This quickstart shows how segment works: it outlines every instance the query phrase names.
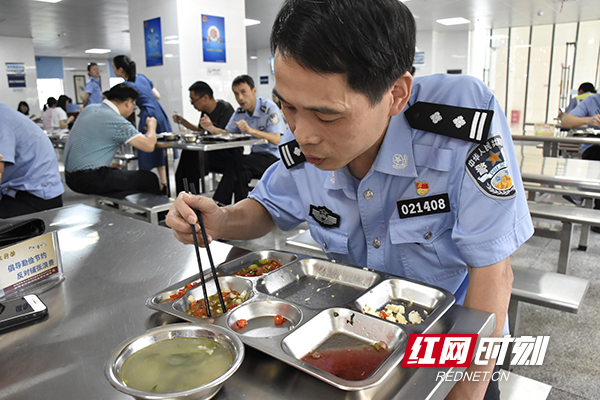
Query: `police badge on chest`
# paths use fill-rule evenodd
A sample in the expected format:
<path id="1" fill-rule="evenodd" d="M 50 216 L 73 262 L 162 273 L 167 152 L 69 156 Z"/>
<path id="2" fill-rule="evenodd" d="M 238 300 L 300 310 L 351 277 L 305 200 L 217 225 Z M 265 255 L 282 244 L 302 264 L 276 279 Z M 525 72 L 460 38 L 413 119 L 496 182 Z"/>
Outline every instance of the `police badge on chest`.
<path id="1" fill-rule="evenodd" d="M 324 206 L 316 206 L 311 204 L 310 207 L 309 215 L 322 226 L 325 228 L 339 227 L 340 221 L 340 216 L 330 210 Z"/>

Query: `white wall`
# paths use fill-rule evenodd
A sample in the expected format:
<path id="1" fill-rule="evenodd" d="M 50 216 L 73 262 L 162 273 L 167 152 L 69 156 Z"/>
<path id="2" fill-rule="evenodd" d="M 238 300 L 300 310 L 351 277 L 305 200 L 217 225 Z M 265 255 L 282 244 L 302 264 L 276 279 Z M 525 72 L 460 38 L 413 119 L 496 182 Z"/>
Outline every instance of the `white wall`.
<path id="1" fill-rule="evenodd" d="M 257 55 L 256 66 L 255 75 L 251 75 L 255 82 L 255 85 L 257 89 L 257 96 L 265 98 L 270 100 L 272 97 L 272 90 L 275 85 L 275 76 L 271 72 L 270 60 L 271 56 L 270 48 L 264 48 L 257 51 Z M 261 76 L 268 76 L 268 84 L 261 84 L 260 79 Z"/>
<path id="2" fill-rule="evenodd" d="M 231 90 L 231 83 L 236 76 L 247 73 L 245 27 L 243 23 L 245 16 L 245 0 L 230 0 L 226 2 L 216 2 L 205 0 L 129 0 L 129 12 L 132 58 L 136 63 L 138 72 L 147 76 L 154 84 L 161 94 L 161 104 L 169 116 L 176 112 L 183 113 L 184 117 L 192 122 L 198 122 L 199 114 L 189 102 L 189 86 L 199 80 L 207 82 L 213 89 L 215 98 L 228 100 L 235 108 L 237 104 Z M 226 63 L 203 62 L 201 14 L 225 17 Z M 163 40 L 163 66 L 145 67 L 145 52 L 142 21 L 161 17 L 161 28 Z M 175 43 L 167 44 L 164 39 L 170 36 L 177 36 Z"/>
<path id="3" fill-rule="evenodd" d="M 231 89 L 231 84 L 234 78 L 240 75 L 247 74 L 246 27 L 244 26 L 245 12 L 245 0 L 231 0 L 220 2 L 205 0 L 177 0 L 177 6 L 180 34 L 181 74 L 182 84 L 181 96 L 186 100 L 184 106 L 184 115 L 192 114 L 196 120 L 200 116 L 187 100 L 189 96 L 188 87 L 196 81 L 201 80 L 209 84 L 213 90 L 215 98 L 228 101 L 235 108 L 239 107 Z M 202 33 L 201 14 L 225 17 L 226 63 L 203 62 Z"/>
<path id="4" fill-rule="evenodd" d="M 12 108 L 16 109 L 19 101 L 26 101 L 30 107 L 30 113 L 41 117 L 41 111 L 39 108 L 39 102 L 37 90 L 37 75 L 32 38 L 0 37 L 0 68 L 3 69 L 0 80 L 0 101 Z M 9 88 L 5 64 L 6 62 L 13 63 L 25 63 L 26 84 L 26 88 Z"/>
<path id="5" fill-rule="evenodd" d="M 418 31 L 416 37 L 416 51 L 424 52 L 424 64 L 415 65 L 415 76 L 420 76 L 431 75 L 433 72 L 433 31 Z"/>
<path id="6" fill-rule="evenodd" d="M 440 32 L 433 32 L 432 39 L 432 52 L 433 66 L 432 73 L 445 73 L 451 69 L 462 69 L 462 74 L 466 76 L 469 72 L 469 30 L 462 31 Z"/>
<path id="7" fill-rule="evenodd" d="M 137 72 L 147 76 L 152 82 L 161 95 L 160 103 L 170 117 L 174 111 L 182 112 L 182 107 L 180 69 L 179 44 L 164 44 L 164 37 L 179 36 L 177 16 L 177 0 L 129 0 L 129 16 L 131 47 L 131 59 L 136 62 Z M 146 60 L 143 21 L 152 19 L 161 17 L 161 30 L 163 42 L 163 66 L 146 67 Z M 120 54 L 110 54 L 114 57 Z M 189 98 L 186 93 L 185 99 Z"/>
<path id="8" fill-rule="evenodd" d="M 102 60 L 86 58 L 63 58 L 64 82 L 63 81 L 65 94 L 72 99 L 75 105 L 77 101 L 74 85 L 74 75 L 81 75 L 85 76 L 86 83 L 89 78 L 87 71 L 87 67 L 90 62 L 94 62 L 97 63 L 100 71 L 100 79 L 102 90 L 103 92 L 110 89 L 109 80 L 109 68 L 112 68 L 108 61 L 108 56 L 106 60 Z"/>

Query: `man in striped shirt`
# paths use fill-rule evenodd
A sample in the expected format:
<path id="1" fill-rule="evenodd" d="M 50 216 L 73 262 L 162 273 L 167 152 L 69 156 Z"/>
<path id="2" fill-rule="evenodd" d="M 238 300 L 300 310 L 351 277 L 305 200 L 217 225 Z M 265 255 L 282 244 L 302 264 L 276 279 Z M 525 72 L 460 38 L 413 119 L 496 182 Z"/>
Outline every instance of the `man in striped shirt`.
<path id="1" fill-rule="evenodd" d="M 65 152 L 65 176 L 67 185 L 74 191 L 85 194 L 96 194 L 119 198 L 134 193 L 142 192 L 160 194 L 159 178 L 151 171 L 125 171 L 112 167 L 112 159 L 121 144 L 129 144 L 141 151 L 149 152 L 153 151 L 156 143 L 156 119 L 152 117 L 147 118 L 147 132 L 143 136 L 126 118 L 133 112 L 139 93 L 125 82 L 113 87 L 107 94 L 107 99 L 100 104 L 87 106 L 79 116 L 70 133 Z"/>

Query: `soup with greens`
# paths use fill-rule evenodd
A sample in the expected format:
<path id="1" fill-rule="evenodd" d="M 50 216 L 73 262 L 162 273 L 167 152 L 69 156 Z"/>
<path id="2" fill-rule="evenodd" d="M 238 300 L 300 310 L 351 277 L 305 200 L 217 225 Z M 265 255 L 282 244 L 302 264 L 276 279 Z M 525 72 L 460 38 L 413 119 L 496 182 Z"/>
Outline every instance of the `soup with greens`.
<path id="1" fill-rule="evenodd" d="M 151 393 L 172 393 L 186 391 L 206 384 L 218 378 L 226 372 L 232 364 L 233 360 L 232 354 L 221 344 L 212 340 L 201 338 L 177 338 L 158 342 L 135 353 L 126 360 L 121 369 L 120 376 L 121 381 L 130 388 Z"/>

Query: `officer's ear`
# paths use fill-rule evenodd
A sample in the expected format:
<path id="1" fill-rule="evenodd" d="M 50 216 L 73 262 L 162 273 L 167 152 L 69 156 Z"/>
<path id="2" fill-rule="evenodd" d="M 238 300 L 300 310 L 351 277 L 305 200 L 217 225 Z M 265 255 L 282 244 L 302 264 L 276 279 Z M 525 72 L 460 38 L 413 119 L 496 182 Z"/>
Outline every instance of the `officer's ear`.
<path id="1" fill-rule="evenodd" d="M 412 76 L 409 72 L 405 72 L 404 75 L 397 79 L 392 86 L 390 90 L 392 95 L 392 103 L 390 109 L 390 116 L 394 116 L 400 113 L 404 108 L 408 101 L 410 97 L 412 85 Z"/>

